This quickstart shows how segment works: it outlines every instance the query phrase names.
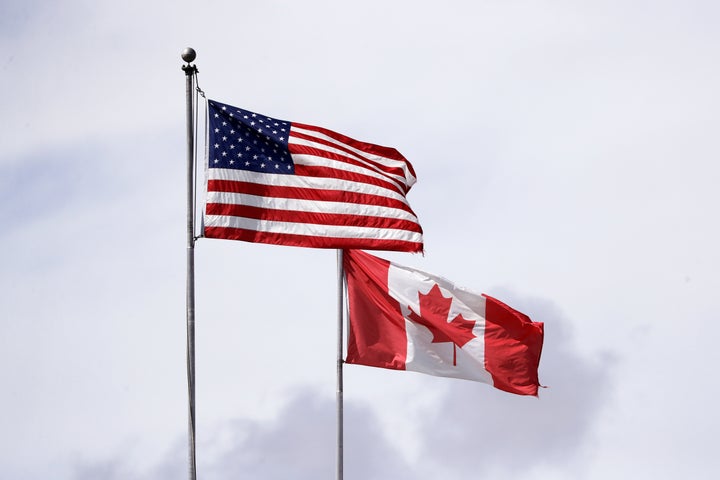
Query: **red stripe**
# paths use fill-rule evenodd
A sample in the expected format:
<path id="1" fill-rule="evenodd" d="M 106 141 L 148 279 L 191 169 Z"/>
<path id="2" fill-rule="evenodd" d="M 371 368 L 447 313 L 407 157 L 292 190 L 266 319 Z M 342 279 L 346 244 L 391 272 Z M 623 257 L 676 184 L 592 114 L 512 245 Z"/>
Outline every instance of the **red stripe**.
<path id="1" fill-rule="evenodd" d="M 412 252 L 422 252 L 422 243 L 395 240 L 379 239 L 347 238 L 308 236 L 257 231 L 244 229 L 225 227 L 206 227 L 204 231 L 204 237 L 210 238 L 234 240 L 279 245 L 315 248 L 337 248 L 376 250 L 388 250 Z"/>
<path id="2" fill-rule="evenodd" d="M 404 319 L 399 302 L 388 294 L 388 282 L 389 262 L 360 251 L 352 251 L 344 250 L 343 255 L 343 264 L 348 286 L 349 322 L 347 363 L 401 370 L 405 369 L 407 350 L 407 338 Z"/>
<path id="3" fill-rule="evenodd" d="M 397 160 L 407 161 L 403 155 L 395 148 L 382 146 L 374 144 L 356 140 L 352 138 L 325 128 L 296 122 L 292 122 L 292 126 L 321 133 L 340 142 L 362 151 L 392 159 Z M 291 134 L 295 133 L 291 129 Z"/>
<path id="4" fill-rule="evenodd" d="M 207 203 L 206 208 L 206 214 L 241 217 L 262 220 L 277 221 L 304 224 L 330 225 L 337 226 L 355 226 L 373 228 L 403 230 L 422 233 L 422 229 L 418 223 L 406 220 L 393 218 L 370 216 L 294 211 L 270 209 L 267 208 L 241 205 L 214 203 Z"/>
<path id="5" fill-rule="evenodd" d="M 401 194 L 405 195 L 410 188 L 405 182 L 404 176 L 400 175 L 401 179 L 391 177 L 382 172 L 372 169 L 366 165 L 343 156 L 332 153 L 327 153 L 308 147 L 291 145 L 290 150 L 292 154 L 307 154 L 335 160 L 344 163 L 356 166 L 365 170 L 373 170 L 388 180 L 383 180 L 376 177 L 346 170 L 331 167 L 309 166 L 295 163 L 295 174 L 302 175 L 324 178 L 335 178 L 371 184 L 398 191 Z M 301 173 L 301 171 L 310 172 L 317 172 L 315 173 Z"/>
<path id="6" fill-rule="evenodd" d="M 361 155 L 347 148 L 329 141 L 311 136 L 302 133 L 290 131 L 292 137 L 300 138 L 325 145 L 331 148 L 338 149 L 355 158 L 363 160 L 367 163 L 363 163 L 344 156 L 314 147 L 289 143 L 288 148 L 291 154 L 298 153 L 308 153 L 323 157 L 331 158 L 360 166 L 364 168 L 368 168 L 367 162 L 374 166 L 381 172 L 405 178 L 405 172 L 402 168 L 388 166 Z M 403 161 L 409 164 L 403 157 L 401 161 Z"/>
<path id="7" fill-rule="evenodd" d="M 537 374 L 543 342 L 543 324 L 538 322 L 532 322 L 528 316 L 487 295 L 483 295 L 486 299 L 485 356 L 485 368 L 492 375 L 494 387 L 512 393 L 537 396 L 539 383 Z"/>
<path id="8" fill-rule="evenodd" d="M 327 178 L 350 181 L 372 185 L 391 190 L 399 193 L 404 196 L 409 188 L 400 183 L 394 183 L 372 176 L 359 173 L 336 169 L 331 167 L 315 166 L 311 166 L 295 164 L 295 174 L 301 176 L 305 176 L 317 178 Z"/>
<path id="9" fill-rule="evenodd" d="M 366 194 L 341 190 L 327 190 L 281 186 L 273 186 L 240 181 L 224 180 L 208 180 L 207 192 L 222 192 L 247 194 L 265 197 L 294 199 L 318 201 L 328 201 L 364 205 L 375 205 L 403 210 L 414 215 L 414 213 L 407 203 L 395 199 L 373 194 Z"/>

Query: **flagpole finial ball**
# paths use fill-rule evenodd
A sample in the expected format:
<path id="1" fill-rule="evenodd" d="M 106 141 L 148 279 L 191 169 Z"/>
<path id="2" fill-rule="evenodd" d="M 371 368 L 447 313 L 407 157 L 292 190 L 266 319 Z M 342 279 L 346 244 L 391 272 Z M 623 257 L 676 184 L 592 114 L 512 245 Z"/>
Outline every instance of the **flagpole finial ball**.
<path id="1" fill-rule="evenodd" d="M 192 48 L 188 47 L 183 50 L 181 54 L 181 57 L 185 62 L 190 63 L 195 60 L 196 56 L 196 51 Z"/>

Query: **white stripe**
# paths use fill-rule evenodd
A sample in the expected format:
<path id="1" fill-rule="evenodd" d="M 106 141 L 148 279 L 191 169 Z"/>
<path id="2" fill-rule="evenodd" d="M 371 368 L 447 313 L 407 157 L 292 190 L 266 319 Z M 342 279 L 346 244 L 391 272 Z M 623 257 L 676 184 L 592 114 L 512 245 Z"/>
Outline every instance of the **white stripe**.
<path id="1" fill-rule="evenodd" d="M 245 229 L 254 231 L 284 234 L 291 234 L 318 237 L 351 238 L 386 240 L 399 240 L 417 243 L 422 242 L 422 235 L 418 233 L 394 229 L 371 228 L 367 227 L 339 226 L 270 221 L 228 216 L 206 215 L 205 220 L 205 227 L 225 227 Z"/>
<path id="2" fill-rule="evenodd" d="M 326 167 L 338 170 L 347 171 L 373 177 L 382 181 L 393 184 L 402 190 L 406 187 L 404 179 L 398 180 L 399 177 L 378 172 L 378 171 L 354 165 L 320 156 L 308 154 L 292 154 L 292 159 L 296 165 L 313 166 Z"/>
<path id="3" fill-rule="evenodd" d="M 244 205 L 269 209 L 316 213 L 342 214 L 380 217 L 407 220 L 418 224 L 418 219 L 410 213 L 404 210 L 374 205 L 348 203 L 324 201 L 293 199 L 274 197 L 267 197 L 229 192 L 208 192 L 207 199 L 208 204 L 214 203 L 232 205 Z"/>
<path id="4" fill-rule="evenodd" d="M 475 380 L 492 384 L 492 376 L 485 370 L 484 359 L 485 299 L 482 295 L 457 286 L 443 277 L 391 263 L 388 275 L 388 287 L 390 295 L 399 302 L 405 321 L 407 341 L 406 369 L 433 375 Z M 476 322 L 473 333 L 476 337 L 460 348 L 455 346 L 457 365 L 453 366 L 453 350 L 454 344 L 450 342 L 432 343 L 433 335 L 428 329 L 409 320 L 411 309 L 422 315 L 420 304 L 420 294 L 427 294 L 435 284 L 439 286 L 444 297 L 453 299 L 447 316 L 449 322 L 458 315 L 462 315 L 464 319 Z"/>
<path id="5" fill-rule="evenodd" d="M 326 190 L 332 190 L 382 196 L 398 200 L 409 206 L 408 202 L 405 196 L 396 191 L 369 184 L 344 180 L 291 175 L 258 173 L 244 170 L 211 168 L 209 174 L 209 180 L 223 180 L 238 181 L 273 186 L 280 186 Z"/>
<path id="6" fill-rule="evenodd" d="M 349 155 L 347 152 L 340 149 L 330 147 L 324 144 L 319 143 L 304 139 L 298 139 L 292 138 L 291 144 L 307 146 L 312 147 L 323 152 L 332 153 L 344 157 L 353 159 L 356 161 L 365 165 L 364 171 L 371 171 L 379 173 L 384 177 L 398 181 L 407 186 L 408 179 L 404 176 L 389 173 L 383 170 L 378 166 L 369 161 L 363 156 Z M 404 169 L 404 165 L 399 165 L 393 168 L 403 168 L 403 171 L 407 173 L 407 169 Z M 297 154 L 292 154 L 293 158 L 294 159 Z"/>
<path id="7" fill-rule="evenodd" d="M 405 172 L 406 182 L 409 186 L 414 184 L 416 180 L 409 170 L 407 161 L 397 160 L 366 152 L 353 147 L 317 131 L 305 129 L 292 124 L 290 134 L 289 143 L 296 143 L 300 144 L 301 139 L 291 136 L 294 131 L 339 145 L 350 150 L 368 160 L 386 166 L 393 168 L 400 168 Z M 329 148 L 326 146 L 316 145 L 320 148 Z"/>
<path id="8" fill-rule="evenodd" d="M 289 143 L 299 143 L 304 140 L 297 137 L 292 137 L 292 134 L 295 132 L 334 144 L 350 150 L 359 155 L 370 159 L 380 164 L 394 168 L 403 168 L 408 164 L 404 161 L 382 156 L 375 154 L 370 154 L 329 136 L 318 131 L 303 128 L 295 124 L 292 124 L 290 133 L 291 137 L 288 139 Z M 356 141 L 359 143 L 367 143 L 369 142 Z"/>

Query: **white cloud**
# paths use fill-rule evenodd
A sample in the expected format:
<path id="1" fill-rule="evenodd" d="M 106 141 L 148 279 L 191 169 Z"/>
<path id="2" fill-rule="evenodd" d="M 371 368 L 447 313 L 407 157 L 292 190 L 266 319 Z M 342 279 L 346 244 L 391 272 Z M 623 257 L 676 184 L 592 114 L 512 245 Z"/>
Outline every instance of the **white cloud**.
<path id="1" fill-rule="evenodd" d="M 454 420 L 476 386 L 498 415 L 517 407 L 528 423 L 553 418 L 557 431 L 541 440 L 538 423 L 523 445 L 541 445 L 523 470 L 503 470 L 526 478 L 639 477 L 673 478 L 691 471 L 694 478 L 709 478 L 718 465 L 710 449 L 718 421 L 711 414 L 714 382 L 718 248 L 720 234 L 714 210 L 719 201 L 717 156 L 718 6 L 710 1 L 610 2 L 525 1 L 507 2 L 368 2 L 352 7 L 332 2 L 269 2 L 241 6 L 231 2 L 132 2 L 4 2 L 0 16 L 0 62 L 4 91 L 0 137 L 0 247 L 4 253 L 0 281 L 0 352 L 3 411 L 14 413 L 6 423 L 0 462 L 12 478 L 68 478 L 78 464 L 77 477 L 163 478 L 185 470 L 181 438 L 185 432 L 184 337 L 184 80 L 179 53 L 186 45 L 197 48 L 200 85 L 214 98 L 284 118 L 323 125 L 358 138 L 396 147 L 412 161 L 420 178 L 409 197 L 426 230 L 427 256 L 385 255 L 479 290 L 499 284 L 519 302 L 530 295 L 551 300 L 536 311 L 548 317 L 542 379 L 551 386 L 540 401 L 505 400 L 484 386 L 348 369 L 348 395 L 370 408 L 356 417 L 378 427 L 361 435 L 392 445 L 406 462 L 420 461 L 427 452 L 425 425 Z M 335 253 L 203 240 L 197 244 L 199 432 L 206 443 L 224 424 L 251 429 L 260 441 L 302 430 L 302 425 L 272 423 L 295 409 L 320 414 L 329 402 L 321 395 L 287 403 L 282 395 L 300 388 L 334 392 Z M 619 362 L 610 376 L 595 363 L 595 352 L 613 351 Z M 229 464 L 221 450 L 205 467 L 249 469 L 253 462 Z M 434 473 L 468 472 L 463 456 L 453 468 L 434 458 Z M 415 416 L 444 404 L 450 411 L 412 427 Z M 606 397 L 590 395 L 588 381 L 614 386 Z M 573 342 L 562 336 L 556 315 L 572 323 Z M 448 454 L 465 430 L 445 430 Z M 557 454 L 570 449 L 576 466 L 564 470 Z M 499 458 L 507 458 L 508 437 L 491 450 Z M 381 453 L 377 453 L 364 475 L 378 475 Z M 129 452 L 130 464 L 114 461 L 119 452 Z M 584 387 L 573 397 L 570 380 Z M 289 450 L 276 457 L 290 463 Z"/>

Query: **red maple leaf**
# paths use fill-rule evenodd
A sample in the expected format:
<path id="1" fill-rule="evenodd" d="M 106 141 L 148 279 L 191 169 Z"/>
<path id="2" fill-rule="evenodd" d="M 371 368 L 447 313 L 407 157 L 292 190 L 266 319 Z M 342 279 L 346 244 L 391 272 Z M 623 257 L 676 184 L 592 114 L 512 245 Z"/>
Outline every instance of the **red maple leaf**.
<path id="1" fill-rule="evenodd" d="M 461 348 L 468 342 L 476 337 L 472 332 L 476 322 L 464 319 L 460 313 L 452 321 L 448 322 L 449 312 L 452 300 L 443 296 L 438 285 L 436 283 L 427 294 L 419 293 L 420 313 L 415 312 L 410 306 L 411 314 L 407 317 L 412 321 L 428 328 L 433 335 L 432 343 L 453 342 L 453 365 L 456 365 L 456 346 Z"/>

